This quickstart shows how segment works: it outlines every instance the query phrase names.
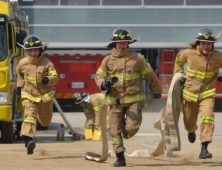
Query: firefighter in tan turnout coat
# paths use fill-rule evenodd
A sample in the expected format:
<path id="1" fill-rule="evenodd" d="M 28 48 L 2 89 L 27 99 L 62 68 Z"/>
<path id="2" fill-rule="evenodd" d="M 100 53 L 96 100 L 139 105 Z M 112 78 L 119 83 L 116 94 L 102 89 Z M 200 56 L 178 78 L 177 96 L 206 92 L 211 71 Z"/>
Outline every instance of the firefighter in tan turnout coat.
<path id="1" fill-rule="evenodd" d="M 192 47 L 191 49 L 187 49 L 178 53 L 175 63 L 174 73 L 183 73 L 185 63 L 187 63 L 186 80 L 183 91 L 183 99 L 182 103 L 183 107 L 185 128 L 188 132 L 188 138 L 191 143 L 195 143 L 196 136 L 195 132 L 197 128 L 196 122 L 197 123 L 198 114 L 200 111 L 201 118 L 200 135 L 200 139 L 202 146 L 199 156 L 200 159 L 212 158 L 212 154 L 208 152 L 207 148 L 208 144 L 212 142 L 212 137 L 214 130 L 214 124 L 215 124 L 213 111 L 215 102 L 215 96 L 216 90 L 215 86 L 217 78 L 219 72 L 219 68 L 222 68 L 222 54 L 214 49 L 214 44 L 217 40 L 212 30 L 206 28 L 199 31 L 195 42 L 190 44 Z"/>
<path id="2" fill-rule="evenodd" d="M 24 39 L 24 43 L 25 44 L 21 45 L 24 49 L 28 50 L 28 56 L 20 60 L 17 66 L 17 92 L 20 96 L 21 93 L 22 105 L 24 109 L 25 118 L 22 124 L 21 131 L 21 136 L 25 142 L 25 146 L 27 149 L 27 154 L 32 154 L 35 147 L 35 143 L 33 139 L 35 135 L 37 120 L 38 119 L 42 126 L 47 126 L 51 122 L 53 109 L 53 86 L 58 83 L 59 80 L 54 66 L 51 61 L 44 57 L 43 58 L 42 52 L 45 51 L 44 47 L 39 37 L 33 35 L 29 35 Z"/>
<path id="3" fill-rule="evenodd" d="M 99 137 L 98 138 L 100 137 L 100 128 L 99 130 L 100 120 L 100 115 L 103 114 L 107 114 L 105 109 L 105 112 L 106 113 L 101 113 L 104 111 L 103 106 L 104 108 L 104 94 L 100 93 L 97 93 L 89 95 L 89 94 L 82 91 L 76 92 L 73 96 L 75 103 L 75 104 L 79 104 L 83 109 L 84 113 L 86 117 L 86 121 L 84 126 L 85 132 L 85 139 L 93 139 L 93 135 L 95 134 Z M 98 132 L 99 134 L 97 134 L 95 133 Z"/>
<path id="4" fill-rule="evenodd" d="M 113 31 L 113 37 L 111 42 L 107 46 L 107 48 L 111 48 L 111 54 L 107 56 L 103 59 L 102 63 L 96 74 L 96 78 L 95 80 L 98 86 L 102 90 L 107 90 L 105 97 L 105 103 L 110 106 L 110 131 L 113 143 L 113 147 L 117 157 L 117 160 L 114 164 L 114 166 L 126 166 L 124 154 L 125 149 L 123 143 L 123 137 L 127 139 L 133 137 L 138 131 L 142 121 L 142 109 L 144 106 L 146 98 L 142 79 L 143 75 L 151 84 L 153 88 L 154 96 L 155 99 L 161 98 L 162 89 L 158 79 L 156 75 L 152 69 L 149 63 L 147 63 L 143 55 L 139 54 L 135 52 L 131 51 L 128 45 L 138 40 L 139 39 L 132 39 L 130 34 L 128 30 L 122 28 L 118 28 Z M 113 82 L 114 77 L 115 81 Z M 118 82 L 115 80 L 118 79 Z"/>

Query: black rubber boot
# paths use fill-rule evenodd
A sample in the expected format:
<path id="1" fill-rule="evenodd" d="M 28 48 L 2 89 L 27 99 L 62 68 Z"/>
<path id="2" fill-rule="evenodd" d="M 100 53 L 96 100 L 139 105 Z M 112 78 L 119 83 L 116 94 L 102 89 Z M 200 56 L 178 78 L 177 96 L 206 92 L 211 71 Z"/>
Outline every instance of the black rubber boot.
<path id="1" fill-rule="evenodd" d="M 202 159 L 212 158 L 212 154 L 208 152 L 207 148 L 209 143 L 210 142 L 203 142 L 202 144 L 201 151 L 199 155 L 199 158 Z"/>
<path id="2" fill-rule="evenodd" d="M 196 139 L 196 135 L 195 132 L 193 133 L 188 132 L 188 139 L 190 143 L 194 143 Z"/>
<path id="3" fill-rule="evenodd" d="M 25 146 L 27 149 L 27 154 L 29 155 L 33 154 L 33 150 L 35 149 L 36 145 L 32 138 L 28 136 L 24 136 Z"/>
<path id="4" fill-rule="evenodd" d="M 126 166 L 126 160 L 125 162 L 124 152 L 121 152 L 116 154 L 117 158 L 116 162 L 114 163 L 114 167 L 119 167 Z"/>

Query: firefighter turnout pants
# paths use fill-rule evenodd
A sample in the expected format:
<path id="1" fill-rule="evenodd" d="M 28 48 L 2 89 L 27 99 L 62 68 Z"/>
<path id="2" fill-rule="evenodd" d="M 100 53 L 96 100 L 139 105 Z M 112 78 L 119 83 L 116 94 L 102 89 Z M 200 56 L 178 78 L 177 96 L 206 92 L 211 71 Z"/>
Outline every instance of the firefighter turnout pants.
<path id="1" fill-rule="evenodd" d="M 206 98 L 202 100 L 197 102 L 189 101 L 185 100 L 187 99 L 183 99 L 182 103 L 183 107 L 184 121 L 185 129 L 189 132 L 195 132 L 197 128 L 196 122 L 197 124 L 198 113 L 200 113 L 201 118 L 200 135 L 200 139 L 201 143 L 208 141 L 208 142 L 212 142 L 212 137 L 214 130 L 214 125 L 215 127 L 214 120 L 214 115 L 213 111 L 215 103 L 215 99 L 213 98 Z"/>
<path id="2" fill-rule="evenodd" d="M 49 100 L 51 101 L 45 103 L 41 101 L 38 103 L 35 102 L 27 99 L 23 99 L 22 104 L 22 105 L 24 109 L 24 114 L 25 118 L 22 124 L 20 135 L 21 137 L 26 136 L 30 136 L 28 137 L 34 138 L 36 130 L 37 120 L 38 120 L 41 125 L 44 126 L 48 126 L 50 123 L 52 119 L 53 107 L 53 100 Z"/>
<path id="3" fill-rule="evenodd" d="M 126 106 L 116 105 L 118 106 L 111 106 L 110 109 L 110 131 L 113 144 L 113 148 L 115 153 L 118 153 L 126 151 L 123 145 L 123 137 L 121 133 L 121 128 L 124 128 L 125 126 L 125 130 L 127 133 L 129 138 L 133 137 L 138 131 L 140 126 L 142 122 L 142 109 L 144 106 L 144 102 L 139 102 L 141 103 L 135 103 L 129 104 Z"/>

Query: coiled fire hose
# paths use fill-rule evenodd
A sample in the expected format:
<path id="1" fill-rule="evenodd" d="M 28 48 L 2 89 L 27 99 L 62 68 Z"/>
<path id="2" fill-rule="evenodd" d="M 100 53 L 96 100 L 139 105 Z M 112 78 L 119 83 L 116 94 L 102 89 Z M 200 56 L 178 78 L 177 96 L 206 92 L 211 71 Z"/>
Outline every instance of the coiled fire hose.
<path id="1" fill-rule="evenodd" d="M 153 157 L 158 156 L 164 153 L 165 153 L 166 156 L 171 156 L 173 155 L 173 151 L 180 151 L 181 149 L 181 145 L 179 129 L 178 123 L 179 121 L 181 101 L 181 97 L 184 84 L 180 82 L 184 77 L 185 76 L 181 73 L 176 73 L 178 74 L 175 74 L 171 82 L 168 94 L 167 102 L 165 107 L 160 111 L 158 118 L 154 125 L 154 128 L 160 131 L 162 137 L 158 145 L 154 151 L 152 152 L 146 149 L 144 150 L 137 150 L 130 154 L 126 154 L 127 156 L 132 157 Z M 102 140 L 103 146 L 102 155 L 96 154 L 98 153 L 88 152 L 84 153 L 83 155 L 86 159 L 95 161 L 100 162 L 107 160 L 108 156 L 108 142 L 107 138 L 106 119 L 106 112 L 105 109 L 102 115 L 101 114 L 101 119 L 100 123 L 102 134 Z"/>

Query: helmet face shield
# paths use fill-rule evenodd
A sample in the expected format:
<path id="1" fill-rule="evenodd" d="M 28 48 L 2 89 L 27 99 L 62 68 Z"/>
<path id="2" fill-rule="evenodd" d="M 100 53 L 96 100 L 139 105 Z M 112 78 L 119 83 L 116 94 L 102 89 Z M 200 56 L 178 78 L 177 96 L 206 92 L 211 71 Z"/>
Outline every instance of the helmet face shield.
<path id="1" fill-rule="evenodd" d="M 87 102 L 89 101 L 89 95 L 86 93 L 81 91 L 76 93 L 73 95 L 73 96 L 75 103 L 75 104 L 79 104 L 84 101 Z"/>
<path id="2" fill-rule="evenodd" d="M 209 28 L 205 28 L 201 30 L 200 29 L 200 33 L 199 31 L 198 34 L 196 38 L 197 41 L 201 41 L 216 42 L 217 41 L 216 37 L 212 30 L 208 29 Z"/>

